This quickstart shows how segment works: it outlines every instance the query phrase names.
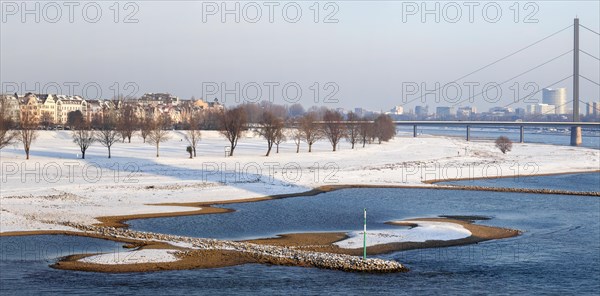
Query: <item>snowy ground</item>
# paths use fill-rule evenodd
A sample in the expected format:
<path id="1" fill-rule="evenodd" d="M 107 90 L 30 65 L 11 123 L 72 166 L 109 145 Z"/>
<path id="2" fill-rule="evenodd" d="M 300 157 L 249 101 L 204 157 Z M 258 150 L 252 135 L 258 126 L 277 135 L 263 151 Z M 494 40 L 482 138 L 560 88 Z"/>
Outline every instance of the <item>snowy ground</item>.
<path id="1" fill-rule="evenodd" d="M 455 240 L 465 238 L 471 236 L 471 232 L 459 224 L 447 222 L 411 221 L 401 221 L 405 223 L 412 223 L 417 225 L 417 227 L 392 229 L 386 230 L 367 230 L 367 239 L 366 237 L 367 246 L 372 246 L 391 243 L 414 242 L 424 242 L 430 240 Z M 363 247 L 363 241 L 364 231 L 354 231 L 347 234 L 348 238 L 333 244 L 342 248 L 351 249 Z"/>
<path id="2" fill-rule="evenodd" d="M 162 262 L 173 262 L 179 260 L 174 254 L 176 251 L 164 249 L 145 249 L 141 250 L 136 250 L 128 252 L 122 252 L 108 253 L 91 256 L 78 260 L 85 263 L 118 265 L 123 264 L 157 263 Z"/>
<path id="3" fill-rule="evenodd" d="M 135 137 L 131 143 L 118 143 L 113 146 L 111 159 L 107 159 L 107 149 L 96 143 L 87 151 L 85 160 L 78 159 L 79 149 L 72 141 L 70 131 L 43 131 L 32 146 L 31 159 L 26 161 L 21 145 L 10 146 L 1 150 L 0 232 L 36 230 L 66 229 L 55 222 L 67 221 L 88 224 L 98 223 L 94 217 L 196 210 L 196 208 L 152 205 L 158 203 L 202 202 L 252 198 L 275 194 L 302 192 L 322 185 L 352 184 L 432 186 L 421 181 L 436 179 L 503 176 L 598 170 L 600 151 L 591 149 L 537 144 L 514 144 L 513 151 L 503 156 L 491 142 L 469 142 L 456 138 L 401 135 L 388 143 L 369 145 L 352 150 L 347 142 L 342 143 L 338 152 L 332 152 L 328 142 L 323 140 L 314 145 L 312 153 L 307 153 L 307 146 L 302 144 L 300 154 L 295 154 L 295 146 L 292 142 L 283 144 L 278 155 L 273 149 L 271 157 L 265 157 L 266 142 L 250 134 L 245 138 L 241 139 L 233 157 L 224 157 L 227 141 L 216 132 L 206 130 L 199 145 L 197 158 L 189 159 L 185 149 L 187 145 L 181 132 L 172 132 L 171 140 L 161 145 L 159 158 L 155 157 L 155 147 L 142 142 L 141 138 Z"/>

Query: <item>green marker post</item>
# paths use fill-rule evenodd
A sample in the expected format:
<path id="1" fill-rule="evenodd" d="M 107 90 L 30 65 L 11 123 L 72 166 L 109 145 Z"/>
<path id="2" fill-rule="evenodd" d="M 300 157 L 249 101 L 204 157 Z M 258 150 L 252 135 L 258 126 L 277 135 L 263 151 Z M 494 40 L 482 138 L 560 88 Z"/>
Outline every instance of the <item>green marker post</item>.
<path id="1" fill-rule="evenodd" d="M 364 233 L 363 242 L 363 259 L 366 260 L 366 253 L 367 255 L 366 246 L 366 226 L 367 220 L 366 207 L 364 210 L 364 230 L 363 235 Z"/>

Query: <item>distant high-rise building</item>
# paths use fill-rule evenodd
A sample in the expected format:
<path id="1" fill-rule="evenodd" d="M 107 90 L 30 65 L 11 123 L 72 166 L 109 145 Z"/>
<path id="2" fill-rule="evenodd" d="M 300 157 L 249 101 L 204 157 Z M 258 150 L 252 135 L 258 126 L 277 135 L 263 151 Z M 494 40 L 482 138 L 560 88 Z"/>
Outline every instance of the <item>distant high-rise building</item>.
<path id="1" fill-rule="evenodd" d="M 361 117 L 365 115 L 365 110 L 362 108 L 359 107 L 355 108 L 354 112 L 356 115 Z"/>
<path id="2" fill-rule="evenodd" d="M 593 114 L 594 117 L 599 117 L 600 111 L 600 104 L 597 102 L 593 102 L 592 106 Z"/>
<path id="3" fill-rule="evenodd" d="M 526 113 L 525 114 L 525 109 L 520 107 L 515 109 L 515 115 L 519 117 L 523 117 Z"/>
<path id="4" fill-rule="evenodd" d="M 527 108 L 527 114 L 534 115 L 545 115 L 554 114 L 555 107 L 554 105 L 542 104 L 537 104 L 533 105 L 528 105 Z"/>
<path id="5" fill-rule="evenodd" d="M 415 115 L 418 117 L 427 117 L 429 112 L 428 110 L 428 106 L 416 106 L 415 109 Z"/>
<path id="6" fill-rule="evenodd" d="M 440 119 L 445 119 L 449 118 L 454 117 L 455 114 L 454 107 L 437 107 L 436 110 L 436 117 Z"/>
<path id="7" fill-rule="evenodd" d="M 562 88 L 554 89 L 546 88 L 542 90 L 542 104 L 552 105 L 556 107 L 554 114 L 567 114 L 566 98 L 567 98 L 567 88 Z"/>
<path id="8" fill-rule="evenodd" d="M 588 117 L 593 115 L 593 104 L 591 103 L 585 103 L 586 107 L 586 113 L 585 113 Z"/>

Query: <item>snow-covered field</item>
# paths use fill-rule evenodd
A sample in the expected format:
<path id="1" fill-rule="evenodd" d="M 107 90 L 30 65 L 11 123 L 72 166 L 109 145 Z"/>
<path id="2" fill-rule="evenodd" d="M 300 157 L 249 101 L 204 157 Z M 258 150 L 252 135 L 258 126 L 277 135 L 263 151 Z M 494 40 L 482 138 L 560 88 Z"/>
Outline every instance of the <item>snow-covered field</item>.
<path id="1" fill-rule="evenodd" d="M 300 154 L 295 154 L 295 145 L 291 142 L 281 145 L 279 155 L 273 150 L 270 157 L 265 157 L 266 142 L 250 133 L 240 141 L 233 157 L 225 157 L 225 148 L 228 142 L 215 131 L 205 131 L 198 148 L 198 158 L 190 159 L 185 149 L 187 145 L 181 132 L 172 132 L 169 142 L 161 144 L 160 157 L 156 158 L 155 147 L 142 142 L 142 138 L 134 137 L 131 143 L 116 143 L 112 149 L 112 159 L 107 159 L 107 149 L 96 143 L 89 149 L 84 160 L 78 158 L 79 150 L 68 131 L 42 131 L 32 146 L 31 159 L 27 160 L 20 144 L 1 149 L 0 232 L 36 230 L 68 229 L 56 223 L 65 221 L 87 224 L 98 223 L 94 217 L 197 210 L 189 207 L 151 205 L 158 203 L 204 202 L 254 198 L 275 194 L 303 192 L 324 185 L 349 184 L 430 186 L 421 181 L 436 179 L 503 176 L 598 170 L 600 151 L 592 149 L 535 144 L 514 144 L 513 151 L 504 155 L 495 148 L 492 142 L 467 142 L 462 139 L 426 136 L 416 138 L 406 135 L 400 136 L 388 143 L 368 145 L 351 150 L 348 143 L 342 143 L 338 152 L 332 152 L 328 142 L 323 140 L 314 145 L 312 153 L 308 153 L 306 145 L 302 144 Z"/>
<path id="2" fill-rule="evenodd" d="M 174 262 L 179 259 L 174 255 L 175 251 L 164 249 L 143 249 L 141 250 L 136 250 L 128 252 L 120 252 L 100 254 L 87 257 L 80 259 L 79 261 L 86 263 L 118 265 L 121 264 L 134 264 L 147 263 L 170 262 Z"/>
<path id="3" fill-rule="evenodd" d="M 372 246 L 391 243 L 412 242 L 424 242 L 430 240 L 455 240 L 465 238 L 471 236 L 471 232 L 459 224 L 447 222 L 413 221 L 401 221 L 404 223 L 412 223 L 418 225 L 414 227 L 383 230 L 367 230 L 366 242 L 367 246 Z M 348 238 L 333 244 L 343 248 L 351 249 L 363 247 L 363 243 L 364 231 L 354 231 L 347 234 Z"/>

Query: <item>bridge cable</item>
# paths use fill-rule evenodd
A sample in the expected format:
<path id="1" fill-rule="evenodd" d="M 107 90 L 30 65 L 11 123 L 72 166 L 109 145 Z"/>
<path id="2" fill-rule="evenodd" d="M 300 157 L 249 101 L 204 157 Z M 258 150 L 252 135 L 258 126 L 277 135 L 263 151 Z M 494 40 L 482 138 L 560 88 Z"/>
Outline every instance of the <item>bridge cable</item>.
<path id="1" fill-rule="evenodd" d="M 527 70 L 521 73 L 502 82 L 497 85 L 500 86 L 517 78 L 530 72 L 539 68 L 572 52 L 574 50 L 570 50 L 545 62 Z M 453 107 L 461 104 L 468 100 L 474 99 L 475 97 L 480 95 L 486 92 L 486 90 L 484 90 L 466 99 L 460 101 L 452 105 Z"/>
<path id="2" fill-rule="evenodd" d="M 580 26 L 595 34 L 600 36 L 600 33 L 597 32 L 581 24 L 578 26 Z"/>
<path id="3" fill-rule="evenodd" d="M 545 115 L 550 113 L 553 112 L 555 113 L 557 109 L 561 107 L 569 104 L 573 102 L 573 100 L 569 100 L 571 101 L 565 102 L 565 103 L 558 106 L 555 106 L 553 109 L 540 114 L 538 115 Z"/>
<path id="4" fill-rule="evenodd" d="M 542 116 L 547 115 L 552 113 L 556 113 L 556 110 L 561 107 L 569 104 L 573 102 L 573 100 L 571 100 L 567 102 L 558 106 L 556 106 L 552 109 L 538 114 L 531 114 L 532 116 L 528 118 L 531 119 L 529 120 L 534 119 L 534 120 Z"/>
<path id="5" fill-rule="evenodd" d="M 544 115 L 545 115 L 551 112 L 555 112 L 558 108 L 571 103 L 574 101 L 572 100 L 569 101 L 553 108 L 552 110 L 548 111 L 538 114 L 534 114 L 534 119 L 536 115 L 538 117 Z M 572 77 L 573 75 L 570 76 L 560 81 L 553 83 L 553 84 L 546 87 L 545 88 L 551 87 L 552 86 L 562 81 Z M 600 86 L 600 84 L 597 83 L 581 75 L 579 75 L 580 77 L 585 79 L 591 82 Z M 539 91 L 536 92 L 528 95 L 528 96 L 532 96 L 537 93 L 539 93 Z M 582 103 L 590 105 L 588 104 L 590 103 L 583 102 Z M 512 103 L 508 105 L 504 107 L 506 107 L 512 104 L 514 103 Z"/>
<path id="6" fill-rule="evenodd" d="M 505 108 L 517 103 L 526 98 L 531 97 L 536 94 L 542 91 L 543 89 L 548 88 L 549 88 L 568 79 L 572 77 L 574 75 L 570 75 L 562 79 L 537 90 L 537 91 L 530 94 L 528 94 L 511 103 L 504 106 L 503 107 Z"/>
<path id="7" fill-rule="evenodd" d="M 579 75 L 579 77 L 583 78 L 588 81 L 599 86 L 600 86 L 600 85 L 599 83 L 592 80 L 582 75 Z"/>
<path id="8" fill-rule="evenodd" d="M 589 53 L 585 51 L 580 49 L 580 53 L 581 52 L 595 59 L 600 61 L 600 58 L 597 57 L 592 55 L 592 54 Z"/>
<path id="9" fill-rule="evenodd" d="M 568 29 L 574 25 L 570 25 L 553 33 L 547 36 L 516 51 L 494 61 L 469 73 L 451 81 L 436 89 L 433 91 L 437 91 L 446 86 L 452 83 L 454 83 L 467 77 L 489 67 L 497 63 L 515 55 L 548 39 Z M 411 100 L 400 105 L 403 106 L 416 100 L 423 98 L 426 94 Z"/>

